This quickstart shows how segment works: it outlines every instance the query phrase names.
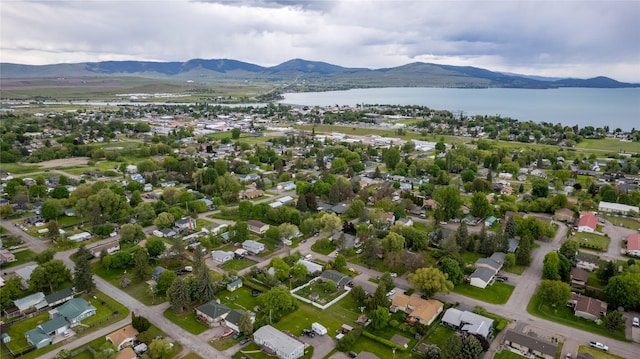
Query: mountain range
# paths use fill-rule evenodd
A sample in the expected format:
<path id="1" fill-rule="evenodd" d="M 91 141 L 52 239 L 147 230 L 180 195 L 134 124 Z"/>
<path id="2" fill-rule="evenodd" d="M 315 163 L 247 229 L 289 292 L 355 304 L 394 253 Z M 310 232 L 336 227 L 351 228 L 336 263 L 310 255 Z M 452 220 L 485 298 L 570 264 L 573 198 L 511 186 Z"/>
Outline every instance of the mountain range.
<path id="1" fill-rule="evenodd" d="M 4 80 L 11 79 L 106 77 L 119 77 L 126 76 L 206 83 L 233 82 L 278 83 L 289 90 L 310 91 L 319 90 L 376 87 L 439 87 L 472 88 L 500 87 L 509 88 L 547 88 L 570 87 L 612 88 L 640 87 L 640 84 L 625 83 L 601 76 L 588 79 L 575 79 L 571 78 L 553 79 L 508 73 L 500 73 L 477 67 L 445 65 L 417 62 L 396 67 L 375 69 L 361 68 L 349 68 L 323 62 L 293 59 L 272 67 L 265 67 L 245 62 L 229 59 L 193 59 L 185 62 L 111 61 L 42 65 L 27 65 L 7 63 L 0 63 L 0 78 Z"/>

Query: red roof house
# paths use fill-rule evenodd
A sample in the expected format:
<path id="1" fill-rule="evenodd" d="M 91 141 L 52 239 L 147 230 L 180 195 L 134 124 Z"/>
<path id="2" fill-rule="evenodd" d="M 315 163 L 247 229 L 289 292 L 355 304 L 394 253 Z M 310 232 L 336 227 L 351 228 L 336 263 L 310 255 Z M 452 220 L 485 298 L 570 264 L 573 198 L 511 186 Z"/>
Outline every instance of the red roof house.
<path id="1" fill-rule="evenodd" d="M 580 216 L 577 227 L 578 227 L 578 232 L 587 232 L 592 233 L 596 231 L 598 221 L 597 217 L 590 212 L 580 212 Z"/>

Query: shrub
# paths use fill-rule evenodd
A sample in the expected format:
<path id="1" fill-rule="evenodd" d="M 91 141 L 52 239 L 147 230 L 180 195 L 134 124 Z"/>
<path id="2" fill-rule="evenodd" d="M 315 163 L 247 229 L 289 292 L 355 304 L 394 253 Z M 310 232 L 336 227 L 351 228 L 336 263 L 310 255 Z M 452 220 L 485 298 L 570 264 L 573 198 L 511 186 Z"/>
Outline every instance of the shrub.
<path id="1" fill-rule="evenodd" d="M 400 346 L 393 342 L 387 339 L 379 337 L 375 335 L 365 331 L 362 334 L 366 337 L 378 342 L 389 347 L 394 348 L 394 347 L 402 351 L 406 351 L 407 349 L 402 346 Z"/>
<path id="2" fill-rule="evenodd" d="M 399 322 L 398 321 L 394 319 L 389 322 L 389 325 L 393 328 L 397 328 L 399 324 Z"/>

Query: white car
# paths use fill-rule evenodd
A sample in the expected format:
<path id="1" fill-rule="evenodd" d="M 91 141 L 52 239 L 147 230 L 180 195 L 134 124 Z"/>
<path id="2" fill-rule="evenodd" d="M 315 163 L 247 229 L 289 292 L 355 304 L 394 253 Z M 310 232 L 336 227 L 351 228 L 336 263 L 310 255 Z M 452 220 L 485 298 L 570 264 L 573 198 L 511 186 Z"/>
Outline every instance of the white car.
<path id="1" fill-rule="evenodd" d="M 635 327 L 640 327 L 640 319 L 638 317 L 634 317 L 632 321 L 632 326 Z"/>
<path id="2" fill-rule="evenodd" d="M 393 272 L 391 274 L 390 272 L 390 276 L 393 278 L 396 278 L 398 276 L 397 273 Z"/>
<path id="3" fill-rule="evenodd" d="M 396 293 L 395 289 L 392 289 L 392 290 L 388 292 L 386 296 L 388 297 L 392 296 Z"/>
<path id="4" fill-rule="evenodd" d="M 311 254 L 307 254 L 304 258 L 307 260 L 311 260 L 312 259 L 312 255 Z"/>

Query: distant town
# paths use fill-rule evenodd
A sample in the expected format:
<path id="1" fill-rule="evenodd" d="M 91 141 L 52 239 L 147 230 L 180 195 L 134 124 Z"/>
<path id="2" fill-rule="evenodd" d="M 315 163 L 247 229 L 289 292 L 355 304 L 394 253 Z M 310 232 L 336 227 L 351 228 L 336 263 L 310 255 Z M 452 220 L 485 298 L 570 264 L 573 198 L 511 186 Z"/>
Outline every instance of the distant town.
<path id="1" fill-rule="evenodd" d="M 473 116 L 419 106 L 374 105 L 313 107 L 268 103 L 260 106 L 225 106 L 236 98 L 220 96 L 211 103 L 143 103 L 93 106 L 87 105 L 4 102 L 0 118 L 0 347 L 3 358 L 164 359 L 177 358 L 422 358 L 426 359 L 529 358 L 636 358 L 640 334 L 640 130 L 527 122 L 500 116 Z M 126 101 L 167 100 L 175 95 L 136 93 L 121 94 Z"/>

